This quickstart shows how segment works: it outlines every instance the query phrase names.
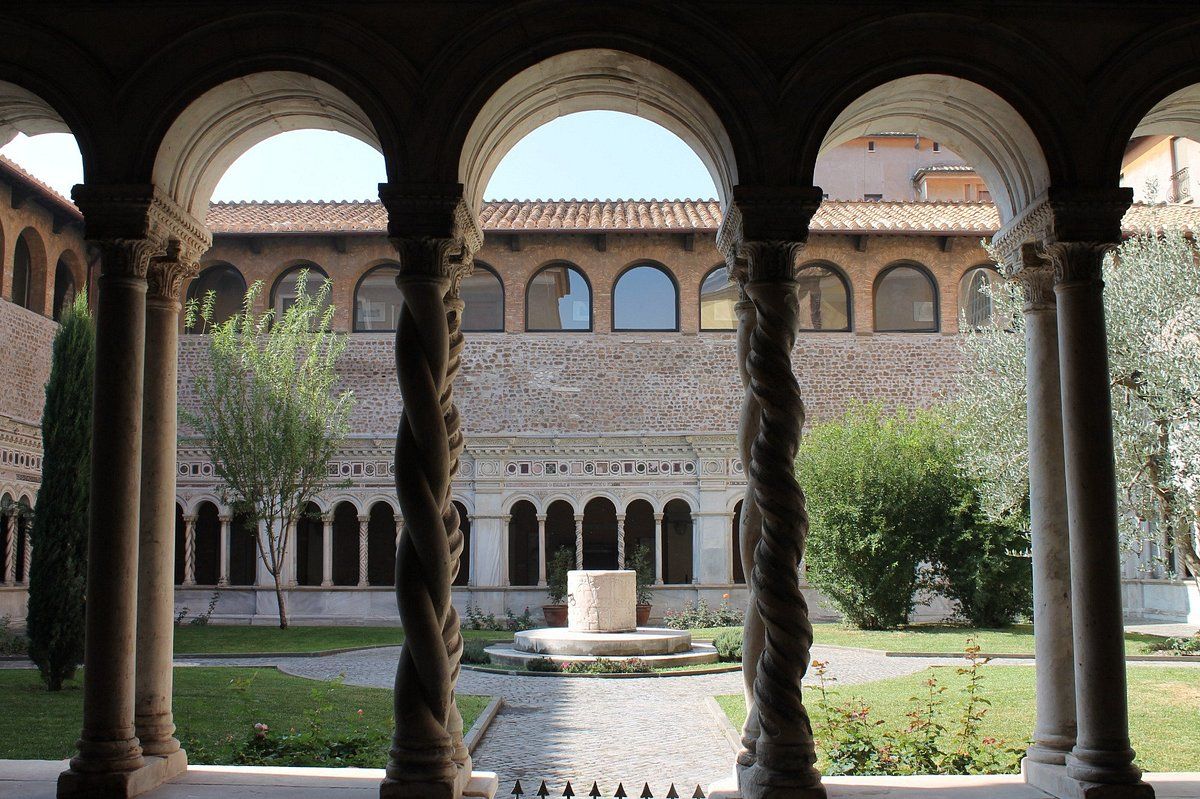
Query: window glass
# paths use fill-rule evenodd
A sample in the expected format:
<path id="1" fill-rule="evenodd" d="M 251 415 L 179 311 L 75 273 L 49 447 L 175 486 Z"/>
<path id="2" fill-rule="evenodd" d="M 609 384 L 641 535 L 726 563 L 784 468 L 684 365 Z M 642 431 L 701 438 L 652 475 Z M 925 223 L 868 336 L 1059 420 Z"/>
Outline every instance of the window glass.
<path id="1" fill-rule="evenodd" d="M 401 299 L 401 295 L 395 281 L 400 268 L 390 264 L 377 267 L 361 279 L 355 293 L 355 317 L 354 330 L 361 332 L 391 332 L 396 330 Z"/>
<path id="2" fill-rule="evenodd" d="M 464 303 L 462 330 L 469 332 L 504 331 L 504 304 L 503 289 L 499 277 L 487 267 L 477 263 L 472 274 L 464 278 L 460 287 L 460 296 Z"/>
<path id="3" fill-rule="evenodd" d="M 188 300 L 195 299 L 202 304 L 210 291 L 214 294 L 213 318 L 214 324 L 220 324 L 241 311 L 246 290 L 246 283 L 240 272 L 233 266 L 226 264 L 217 264 L 204 269 L 196 279 L 189 285 L 187 296 Z M 198 323 L 191 331 L 200 332 L 203 326 Z"/>
<path id="4" fill-rule="evenodd" d="M 323 270 L 312 264 L 302 264 L 288 270 L 276 281 L 273 300 L 273 306 L 277 317 L 281 317 L 287 309 L 295 303 L 298 291 L 298 282 L 300 273 L 307 269 L 305 285 L 305 291 L 308 296 L 312 297 L 319 291 L 327 276 Z M 327 297 L 327 305 L 330 298 Z"/>
<path id="5" fill-rule="evenodd" d="M 615 285 L 613 296 L 614 330 L 674 330 L 678 328 L 677 308 L 678 304 L 675 284 L 669 275 L 658 267 L 647 265 L 631 268 L 622 274 Z"/>
<path id="6" fill-rule="evenodd" d="M 577 269 L 566 265 L 555 265 L 544 268 L 533 277 L 527 289 L 527 329 L 532 331 L 581 330 L 590 330 L 592 326 L 590 289 L 582 275 Z"/>
<path id="7" fill-rule="evenodd" d="M 937 305 L 934 286 L 931 280 L 922 270 L 908 266 L 899 266 L 888 270 L 880 279 L 877 285 L 875 300 L 875 329 L 879 331 L 936 332 L 938 328 L 937 317 Z"/>
<path id="8" fill-rule="evenodd" d="M 31 253 L 23 236 L 16 240 L 14 256 L 14 266 L 11 297 L 13 303 L 27 309 L 30 305 Z"/>
<path id="9" fill-rule="evenodd" d="M 959 300 L 959 313 L 960 323 L 964 329 L 980 329 L 997 325 L 995 316 L 994 293 L 1001 285 L 1000 276 L 994 269 L 985 266 L 971 269 L 965 274 L 960 283 Z"/>
<path id="10" fill-rule="evenodd" d="M 700 291 L 700 330 L 733 330 L 737 328 L 737 321 L 735 307 L 738 300 L 738 287 L 729 277 L 727 268 L 723 265 L 715 268 L 707 274 L 702 283 Z"/>
<path id="11" fill-rule="evenodd" d="M 814 265 L 799 269 L 796 278 L 799 285 L 799 329 L 807 331 L 846 331 L 850 330 L 849 317 L 849 299 L 846 285 L 839 274 L 829 267 Z"/>

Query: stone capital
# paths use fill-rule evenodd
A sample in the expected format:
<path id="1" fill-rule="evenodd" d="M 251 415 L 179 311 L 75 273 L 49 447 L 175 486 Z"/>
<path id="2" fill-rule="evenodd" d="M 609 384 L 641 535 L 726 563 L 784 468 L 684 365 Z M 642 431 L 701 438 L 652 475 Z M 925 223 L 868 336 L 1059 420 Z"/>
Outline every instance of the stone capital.
<path id="1" fill-rule="evenodd" d="M 1022 250 L 1029 243 L 1048 246 L 1056 243 L 1075 242 L 1114 245 L 1122 241 L 1122 220 L 1132 201 L 1132 190 L 1127 188 L 1103 189 L 1081 189 L 1051 186 L 1047 193 L 1032 203 L 992 236 L 993 249 L 1007 272 L 1011 274 L 1021 267 L 1025 256 Z"/>
<path id="2" fill-rule="evenodd" d="M 816 187 L 760 186 L 737 186 L 717 235 L 717 247 L 724 257 L 732 278 L 741 283 L 750 280 L 792 279 L 796 254 L 807 240 L 811 218 L 821 204 L 822 192 Z"/>
<path id="3" fill-rule="evenodd" d="M 1116 243 L 1101 241 L 1068 241 L 1048 244 L 1046 248 L 1047 254 L 1053 266 L 1055 285 L 1100 281 L 1105 256 L 1116 247 Z"/>
<path id="4" fill-rule="evenodd" d="M 172 238 L 167 241 L 165 254 L 151 258 L 147 273 L 148 285 L 148 296 L 152 299 L 178 304 L 181 298 L 183 282 L 197 274 L 199 270 L 199 257 L 201 253 L 184 251 L 184 246 L 180 239 Z"/>
<path id="5" fill-rule="evenodd" d="M 457 296 L 458 283 L 473 269 L 473 256 L 482 245 L 483 234 L 475 214 L 464 201 L 462 184 L 391 184 L 380 184 L 380 199 L 388 213 L 388 236 L 399 256 L 401 274 L 445 277 L 451 280 L 450 295 Z"/>

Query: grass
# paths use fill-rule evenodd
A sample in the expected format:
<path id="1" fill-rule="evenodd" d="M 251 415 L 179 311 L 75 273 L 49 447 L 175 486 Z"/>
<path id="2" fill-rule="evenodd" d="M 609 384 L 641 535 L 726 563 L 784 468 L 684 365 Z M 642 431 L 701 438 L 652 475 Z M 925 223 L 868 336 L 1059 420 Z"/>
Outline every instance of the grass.
<path id="1" fill-rule="evenodd" d="M 814 623 L 814 637 L 817 644 L 876 649 L 899 652 L 938 652 L 962 654 L 968 637 L 974 637 L 984 653 L 1032 654 L 1034 645 L 1032 625 L 1016 625 L 1001 629 L 983 629 L 951 624 L 916 624 L 892 631 L 870 631 L 853 629 L 838 623 Z M 1162 637 L 1136 633 L 1126 633 L 1126 653 L 1132 655 L 1155 654 L 1150 647 L 1153 642 L 1163 641 Z M 723 630 L 736 628 L 705 628 L 691 630 L 694 639 L 710 640 Z"/>
<path id="2" fill-rule="evenodd" d="M 283 631 L 277 627 L 241 625 L 184 625 L 175 627 L 174 650 L 176 654 L 238 654 L 259 652 L 266 653 L 311 653 L 352 647 L 393 646 L 401 644 L 404 638 L 403 629 L 398 627 L 292 626 Z M 503 632 L 463 630 L 463 638 L 493 641 L 512 640 L 512 634 Z"/>
<path id="3" fill-rule="evenodd" d="M 1141 767 L 1150 771 L 1195 771 L 1200 756 L 1200 670 L 1184 667 L 1131 666 L 1128 670 L 1131 738 Z M 1034 727 L 1034 670 L 1026 666 L 1005 666 L 990 664 L 981 669 L 984 675 L 983 694 L 991 703 L 983 724 L 983 733 L 1022 746 Z M 924 682 L 932 676 L 950 689 L 946 694 L 958 708 L 959 687 L 964 680 L 950 667 L 934 667 L 913 675 L 860 685 L 836 687 L 839 698 L 860 697 L 871 709 L 873 718 L 886 720 L 891 728 L 904 726 L 904 715 L 912 706 L 911 698 L 925 690 Z M 740 728 L 745 718 L 745 704 L 742 695 L 718 696 L 718 702 L 736 727 Z M 952 728 L 956 719 L 954 708 L 948 707 L 944 721 Z M 807 703 L 812 707 L 815 703 L 816 691 L 806 688 Z M 817 734 L 821 738 L 821 720 L 819 716 L 813 719 Z"/>
<path id="4" fill-rule="evenodd" d="M 174 709 L 178 737 L 188 751 L 190 763 L 227 764 L 233 751 L 233 743 L 250 737 L 254 723 L 266 723 L 274 732 L 306 727 L 313 711 L 325 704 L 333 708 L 322 713 L 322 726 L 331 736 L 365 730 L 389 732 L 392 724 L 392 690 L 319 682 L 286 675 L 271 668 L 184 668 L 175 669 Z M 82 721 L 82 687 L 80 679 L 70 681 L 62 692 L 46 693 L 36 670 L 0 670 L 0 759 L 60 759 L 71 755 Z M 460 695 L 456 699 L 468 730 L 489 702 L 489 697 Z M 383 767 L 387 754 L 381 748 L 378 766 Z"/>

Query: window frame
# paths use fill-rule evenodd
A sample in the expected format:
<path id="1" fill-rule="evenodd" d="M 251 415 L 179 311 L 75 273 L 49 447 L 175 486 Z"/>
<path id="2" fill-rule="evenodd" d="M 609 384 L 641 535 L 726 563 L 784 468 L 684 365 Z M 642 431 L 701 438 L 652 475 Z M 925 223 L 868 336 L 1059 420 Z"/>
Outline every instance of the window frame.
<path id="1" fill-rule="evenodd" d="M 277 293 L 285 278 L 301 269 L 308 269 L 309 272 L 318 274 L 325 280 L 332 281 L 327 272 L 317 262 L 302 259 L 284 268 L 278 275 L 272 285 L 269 300 L 269 307 L 277 316 L 281 313 L 276 310 L 277 302 Z M 333 304 L 332 288 L 329 301 Z"/>
<path id="2" fill-rule="evenodd" d="M 630 333 L 644 332 L 655 333 L 681 332 L 680 286 L 677 280 L 669 268 L 659 262 L 651 260 L 638 260 L 627 266 L 618 273 L 614 279 L 612 286 L 610 306 L 610 328 L 611 332 Z M 667 328 L 648 328 L 616 327 L 617 302 L 616 298 L 617 288 L 620 282 L 629 272 L 644 267 L 654 269 L 665 275 L 670 283 L 674 293 L 674 307 L 675 323 L 673 327 Z"/>
<path id="3" fill-rule="evenodd" d="M 804 269 L 813 268 L 823 268 L 829 271 L 840 280 L 846 295 L 846 310 L 847 322 L 845 328 L 831 329 L 817 329 L 800 327 L 797 332 L 804 333 L 854 333 L 854 297 L 852 285 L 846 272 L 838 265 L 830 261 L 818 259 L 800 264 L 796 270 L 797 278 Z"/>
<path id="4" fill-rule="evenodd" d="M 979 263 L 965 269 L 959 278 L 957 292 L 957 322 L 960 332 L 964 332 L 968 330 L 979 331 L 987 328 L 976 326 L 964 326 L 963 312 L 964 286 L 965 281 L 979 271 L 984 270 L 991 272 L 997 279 L 997 283 L 1003 285 L 1004 277 L 997 265 L 990 263 Z M 988 327 L 999 327 L 995 324 L 996 306 L 993 298 L 990 314 L 991 320 Z"/>
<path id="5" fill-rule="evenodd" d="M 478 261 L 474 261 L 474 269 L 477 270 L 481 269 L 486 272 L 490 273 L 496 280 L 500 290 L 500 328 L 477 329 L 469 330 L 463 326 L 463 333 L 502 333 L 506 332 L 506 307 L 507 303 L 506 288 L 503 279 L 499 273 L 495 268 L 484 262 Z"/>
<path id="6" fill-rule="evenodd" d="M 872 314 L 873 332 L 882 333 L 933 334 L 942 333 L 941 314 L 941 302 L 939 286 L 932 272 L 924 265 L 914 261 L 902 260 L 889 264 L 876 275 L 872 289 Z M 885 277 L 892 272 L 902 268 L 910 268 L 923 275 L 928 282 L 932 290 L 933 306 L 933 328 L 928 330 L 915 330 L 888 328 L 880 328 L 879 323 L 878 304 L 880 287 Z"/>
<path id="7" fill-rule="evenodd" d="M 698 331 L 702 333 L 709 332 L 717 333 L 726 332 L 736 332 L 737 328 L 737 323 L 735 320 L 734 327 L 720 328 L 704 327 L 703 318 L 703 306 L 704 300 L 703 291 L 704 285 L 710 276 L 719 270 L 726 270 L 728 273 L 728 265 L 721 263 L 706 271 L 701 278 L 698 288 L 698 293 L 697 297 Z M 736 315 L 736 300 L 735 302 L 735 317 Z"/>
<path id="8" fill-rule="evenodd" d="M 244 273 L 235 265 L 229 261 L 219 260 L 214 260 L 201 268 L 194 278 L 190 281 L 184 294 L 184 302 L 194 299 L 198 302 L 203 303 L 203 295 L 195 288 L 203 277 L 210 272 L 217 269 L 229 269 L 236 273 L 240 280 L 242 288 L 237 303 L 239 314 L 243 307 L 245 295 L 249 287 Z M 193 329 L 184 328 L 184 334 L 199 334 L 203 332 L 203 325 L 197 324 Z"/>
<path id="9" fill-rule="evenodd" d="M 577 265 L 569 261 L 558 259 L 545 263 L 532 272 L 526 281 L 523 294 L 524 302 L 524 332 L 537 333 L 593 333 L 595 327 L 594 288 L 585 271 Z M 534 328 L 530 326 L 529 317 L 529 292 L 537 276 L 548 269 L 562 266 L 576 272 L 581 276 L 588 291 L 588 326 L 584 328 Z"/>
<path id="10" fill-rule="evenodd" d="M 374 264 L 364 271 L 355 283 L 351 299 L 353 307 L 350 329 L 351 334 L 363 333 L 370 334 L 391 334 L 396 332 L 395 328 L 371 330 L 367 330 L 359 328 L 359 309 L 358 296 L 363 282 L 372 274 L 385 268 L 400 269 L 400 265 L 397 261 L 385 260 Z"/>

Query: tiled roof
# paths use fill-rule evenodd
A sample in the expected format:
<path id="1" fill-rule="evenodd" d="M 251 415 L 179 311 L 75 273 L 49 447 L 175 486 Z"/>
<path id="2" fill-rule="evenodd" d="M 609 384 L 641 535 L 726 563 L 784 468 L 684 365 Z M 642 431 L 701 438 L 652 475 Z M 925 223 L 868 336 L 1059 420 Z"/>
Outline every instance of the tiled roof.
<path id="1" fill-rule="evenodd" d="M 972 166 L 959 164 L 961 165 L 941 164 L 943 165 L 932 165 L 921 167 L 915 171 L 912 179 L 916 182 L 922 175 L 931 174 L 950 174 L 973 173 L 976 171 Z"/>
<path id="2" fill-rule="evenodd" d="M 72 201 L 27 171 L 14 161 L 0 153 L 0 175 L 15 183 L 22 183 L 35 194 L 53 211 L 61 212 L 71 217 L 72 221 L 82 221 L 82 215 Z"/>

